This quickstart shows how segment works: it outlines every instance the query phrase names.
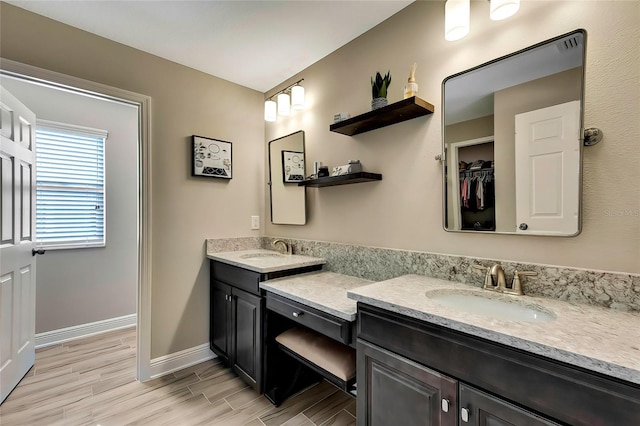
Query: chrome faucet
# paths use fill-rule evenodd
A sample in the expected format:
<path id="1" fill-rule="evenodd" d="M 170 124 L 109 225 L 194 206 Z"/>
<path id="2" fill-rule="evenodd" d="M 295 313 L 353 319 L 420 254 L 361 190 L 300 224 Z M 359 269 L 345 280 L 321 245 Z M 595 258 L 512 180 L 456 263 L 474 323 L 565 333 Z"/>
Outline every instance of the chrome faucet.
<path id="1" fill-rule="evenodd" d="M 292 255 L 292 248 L 290 244 L 281 239 L 277 239 L 272 242 L 272 246 L 276 248 L 278 244 L 282 244 L 284 251 L 283 255 L 284 254 L 288 255 Z"/>

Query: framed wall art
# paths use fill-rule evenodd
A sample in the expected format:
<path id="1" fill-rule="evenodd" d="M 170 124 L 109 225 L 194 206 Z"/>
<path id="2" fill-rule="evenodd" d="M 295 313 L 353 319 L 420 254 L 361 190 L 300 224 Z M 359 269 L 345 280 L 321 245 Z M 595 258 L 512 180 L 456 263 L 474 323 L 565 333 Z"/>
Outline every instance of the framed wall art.
<path id="1" fill-rule="evenodd" d="M 212 177 L 230 179 L 232 178 L 232 143 L 225 141 L 193 135 L 192 138 L 192 176 Z"/>
<path id="2" fill-rule="evenodd" d="M 302 152 L 282 150 L 282 157 L 283 182 L 287 183 L 294 182 L 299 182 L 304 180 L 304 153 Z"/>

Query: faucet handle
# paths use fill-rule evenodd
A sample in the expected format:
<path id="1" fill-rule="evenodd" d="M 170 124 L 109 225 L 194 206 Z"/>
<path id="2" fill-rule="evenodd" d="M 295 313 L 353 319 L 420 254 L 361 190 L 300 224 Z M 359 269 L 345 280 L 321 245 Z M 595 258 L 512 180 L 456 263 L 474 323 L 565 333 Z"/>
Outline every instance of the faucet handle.
<path id="1" fill-rule="evenodd" d="M 485 272 L 485 276 L 483 286 L 484 289 L 493 289 L 494 287 L 491 275 L 491 267 L 485 266 L 478 264 L 474 264 L 473 263 L 472 268 L 483 271 Z"/>
<path id="2" fill-rule="evenodd" d="M 534 271 L 521 271 L 515 270 L 511 288 L 506 291 L 509 293 L 519 295 L 525 295 L 522 287 L 522 283 L 519 276 L 536 276 L 539 274 Z"/>

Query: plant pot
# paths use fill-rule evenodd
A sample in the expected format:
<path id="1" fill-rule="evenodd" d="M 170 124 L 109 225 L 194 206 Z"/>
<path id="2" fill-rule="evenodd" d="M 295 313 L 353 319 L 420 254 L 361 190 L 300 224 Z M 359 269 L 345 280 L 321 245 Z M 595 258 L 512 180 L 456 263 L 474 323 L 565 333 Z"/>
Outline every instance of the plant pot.
<path id="1" fill-rule="evenodd" d="M 377 98 L 374 98 L 371 103 L 371 109 L 374 110 L 387 106 L 388 102 L 387 103 L 387 98 L 381 97 Z"/>

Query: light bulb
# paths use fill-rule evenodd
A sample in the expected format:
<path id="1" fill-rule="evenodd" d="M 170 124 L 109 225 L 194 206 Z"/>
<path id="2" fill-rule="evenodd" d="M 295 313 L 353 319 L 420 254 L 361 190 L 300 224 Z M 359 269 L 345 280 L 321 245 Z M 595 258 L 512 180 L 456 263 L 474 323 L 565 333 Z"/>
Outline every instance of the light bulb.
<path id="1" fill-rule="evenodd" d="M 297 110 L 303 110 L 305 107 L 305 91 L 303 86 L 298 85 L 291 87 L 291 101 L 292 109 Z"/>
<path id="2" fill-rule="evenodd" d="M 470 0 L 447 0 L 445 6 L 445 39 L 449 41 L 459 40 L 468 34 L 469 30 L 470 14 Z"/>
<path id="3" fill-rule="evenodd" d="M 270 122 L 275 122 L 276 120 L 276 110 L 277 106 L 275 101 L 269 99 L 265 101 L 264 113 L 264 117 L 265 121 Z"/>
<path id="4" fill-rule="evenodd" d="M 286 116 L 290 115 L 291 107 L 290 101 L 290 97 L 287 93 L 282 93 L 277 96 L 277 105 L 278 115 L 285 116 Z"/>
<path id="5" fill-rule="evenodd" d="M 490 20 L 502 20 L 507 18 L 515 14 L 519 10 L 520 4 L 520 0 L 490 0 Z"/>

